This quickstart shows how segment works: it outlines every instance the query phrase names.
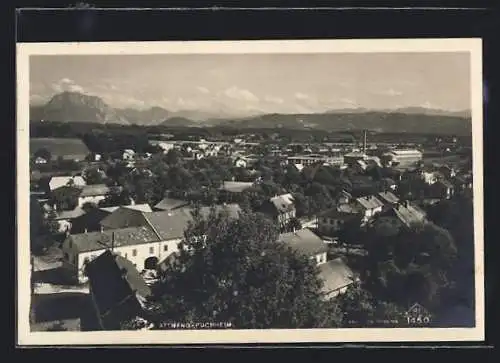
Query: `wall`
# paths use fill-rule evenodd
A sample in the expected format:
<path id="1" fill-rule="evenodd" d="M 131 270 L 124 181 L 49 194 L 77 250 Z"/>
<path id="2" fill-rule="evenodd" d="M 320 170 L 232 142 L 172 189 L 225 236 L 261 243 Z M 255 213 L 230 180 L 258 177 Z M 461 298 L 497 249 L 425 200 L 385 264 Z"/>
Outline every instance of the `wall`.
<path id="1" fill-rule="evenodd" d="M 174 239 L 172 240 L 135 245 L 129 245 L 114 248 L 114 252 L 132 262 L 140 273 L 144 268 L 145 260 L 150 257 L 156 257 L 159 263 L 172 253 L 178 251 L 178 244 L 182 239 Z M 68 253 L 68 258 L 65 262 L 66 267 L 72 271 L 74 277 L 78 276 L 79 283 L 85 283 L 86 279 L 83 273 L 83 268 L 86 257 L 91 260 L 97 257 L 105 251 L 105 249 L 79 253 L 75 246 L 70 247 L 68 238 L 63 245 L 63 253 Z M 134 249 L 136 253 L 134 257 Z"/>
<path id="2" fill-rule="evenodd" d="M 98 195 L 100 196 L 95 196 L 79 197 L 78 202 L 78 206 L 80 207 L 84 205 L 84 204 L 88 202 L 96 204 L 98 204 L 100 201 L 105 199 L 105 196 L 103 195 Z"/>
<path id="3" fill-rule="evenodd" d="M 328 253 L 325 252 L 315 255 L 315 259 L 317 264 L 319 265 L 327 262 L 327 254 Z"/>

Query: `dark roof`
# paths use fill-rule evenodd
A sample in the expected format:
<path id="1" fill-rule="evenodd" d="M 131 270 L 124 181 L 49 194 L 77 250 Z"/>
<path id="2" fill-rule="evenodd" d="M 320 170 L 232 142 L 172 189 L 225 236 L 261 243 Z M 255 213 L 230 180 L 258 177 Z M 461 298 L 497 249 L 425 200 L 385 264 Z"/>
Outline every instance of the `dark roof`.
<path id="1" fill-rule="evenodd" d="M 313 256 L 320 253 L 327 252 L 328 248 L 321 238 L 314 233 L 308 229 L 302 229 L 297 231 L 281 234 L 278 239 L 298 252 L 307 256 Z"/>
<path id="2" fill-rule="evenodd" d="M 110 192 L 110 188 L 104 184 L 97 184 L 93 185 L 86 185 L 81 187 L 81 191 L 80 195 L 81 197 L 92 196 L 99 196 L 108 194 Z"/>
<path id="3" fill-rule="evenodd" d="M 133 227 L 109 230 L 101 232 L 90 232 L 71 235 L 68 237 L 78 249 L 79 252 L 87 252 L 100 250 L 111 247 L 113 236 L 114 238 L 114 245 L 115 247 L 136 245 L 160 241 L 158 237 L 150 227 L 143 226 L 145 227 Z"/>
<path id="4" fill-rule="evenodd" d="M 399 199 L 397 196 L 390 192 L 380 192 L 382 193 L 378 193 L 378 196 L 381 201 L 384 202 L 392 204 L 396 203 L 400 200 Z"/>
<path id="5" fill-rule="evenodd" d="M 330 209 L 322 212 L 317 215 L 320 217 L 325 217 L 339 219 L 350 219 L 356 216 L 358 214 L 353 211 L 347 211 L 337 208 L 332 208 Z"/>
<path id="6" fill-rule="evenodd" d="M 405 205 L 398 205 L 392 209 L 396 217 L 403 223 L 409 228 L 412 224 L 424 222 L 425 218 L 425 214 L 415 207 L 409 204 Z"/>
<path id="7" fill-rule="evenodd" d="M 113 229 L 120 228 L 133 227 L 146 226 L 147 224 L 144 216 L 142 211 L 136 209 L 126 208 L 121 206 L 106 217 L 100 223 L 102 227 Z"/>
<path id="8" fill-rule="evenodd" d="M 189 202 L 182 200 L 170 198 L 164 198 L 158 203 L 154 206 L 156 209 L 167 210 L 171 210 L 188 205 L 190 203 Z"/>
<path id="9" fill-rule="evenodd" d="M 355 277 L 353 272 L 348 265 L 344 262 L 342 258 L 338 258 L 319 265 L 320 273 L 320 277 L 323 281 L 323 286 L 322 291 L 326 294 L 333 292 L 351 284 L 355 281 Z"/>
<path id="10" fill-rule="evenodd" d="M 357 202 L 362 206 L 367 209 L 374 209 L 380 207 L 384 205 L 381 201 L 374 196 L 367 196 L 365 197 L 361 197 L 356 199 Z"/>
<path id="11" fill-rule="evenodd" d="M 138 296 L 145 298 L 151 296 L 151 291 L 131 262 L 124 258 L 111 253 L 110 251 L 106 251 L 90 262 L 88 264 L 86 270 L 94 299 L 101 315 L 120 307 L 123 302 L 130 296 L 137 302 Z M 134 314 L 134 312 L 129 313 Z"/>

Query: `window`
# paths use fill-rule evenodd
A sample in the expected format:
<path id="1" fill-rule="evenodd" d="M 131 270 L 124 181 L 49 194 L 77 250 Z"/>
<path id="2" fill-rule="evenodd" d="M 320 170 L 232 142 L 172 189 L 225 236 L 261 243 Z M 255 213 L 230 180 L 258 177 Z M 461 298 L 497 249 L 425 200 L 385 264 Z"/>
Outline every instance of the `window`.
<path id="1" fill-rule="evenodd" d="M 163 247 L 163 251 L 168 251 L 168 245 L 164 245 Z"/>
<path id="2" fill-rule="evenodd" d="M 137 250 L 135 249 L 133 249 L 132 254 L 134 257 L 137 256 Z"/>
<path id="3" fill-rule="evenodd" d="M 126 252 L 124 256 L 126 259 L 128 256 L 128 254 Z"/>
<path id="4" fill-rule="evenodd" d="M 154 247 L 150 247 L 149 249 L 149 253 L 152 254 L 154 254 Z"/>
<path id="5" fill-rule="evenodd" d="M 64 258 L 67 260 L 69 260 L 69 256 L 68 253 L 64 253 Z"/>

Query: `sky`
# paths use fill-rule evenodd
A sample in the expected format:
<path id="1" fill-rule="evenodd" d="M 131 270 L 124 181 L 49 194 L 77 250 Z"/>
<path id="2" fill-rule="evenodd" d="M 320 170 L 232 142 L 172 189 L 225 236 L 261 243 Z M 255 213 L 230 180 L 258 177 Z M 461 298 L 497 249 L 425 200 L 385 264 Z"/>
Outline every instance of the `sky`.
<path id="1" fill-rule="evenodd" d="M 55 94 L 65 91 L 75 91 L 100 97 L 112 107 L 122 108 L 126 107 L 141 108 L 160 106 L 172 111 L 193 110 L 224 114 L 247 115 L 262 113 L 310 113 L 349 108 L 392 109 L 407 107 L 422 107 L 454 111 L 470 109 L 470 53 L 425 53 L 349 53 L 311 54 L 234 54 L 88 55 L 39 55 L 30 57 L 30 101 L 37 104 L 46 102 Z"/>

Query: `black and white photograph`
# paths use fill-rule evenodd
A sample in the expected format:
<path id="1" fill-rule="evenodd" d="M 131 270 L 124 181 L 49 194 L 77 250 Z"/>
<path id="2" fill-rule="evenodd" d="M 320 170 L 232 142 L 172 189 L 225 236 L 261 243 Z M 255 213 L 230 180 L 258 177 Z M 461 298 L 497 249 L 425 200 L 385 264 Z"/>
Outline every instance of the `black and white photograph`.
<path id="1" fill-rule="evenodd" d="M 481 39 L 424 39 L 378 40 L 354 40 L 55 43 L 17 44 L 17 97 L 18 311 L 19 343 L 28 345 L 338 342 L 401 341 L 477 341 L 484 338 L 483 202 L 482 185 L 482 104 Z"/>

